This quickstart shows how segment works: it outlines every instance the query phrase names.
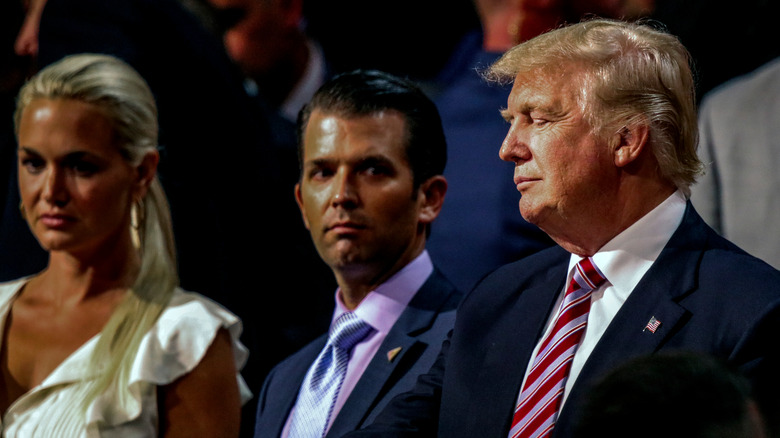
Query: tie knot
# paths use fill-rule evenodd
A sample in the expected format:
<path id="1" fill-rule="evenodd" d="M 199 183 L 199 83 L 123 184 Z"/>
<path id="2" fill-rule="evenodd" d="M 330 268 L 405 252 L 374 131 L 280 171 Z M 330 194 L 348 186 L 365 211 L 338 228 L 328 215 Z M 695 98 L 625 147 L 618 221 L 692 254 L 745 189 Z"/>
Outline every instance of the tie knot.
<path id="1" fill-rule="evenodd" d="M 591 257 L 583 259 L 576 265 L 574 275 L 572 279 L 572 286 L 576 288 L 575 284 L 584 291 L 590 291 L 596 289 L 606 281 L 606 279 L 596 266 Z"/>
<path id="2" fill-rule="evenodd" d="M 338 317 L 331 330 L 329 337 L 329 343 L 347 351 L 351 351 L 352 347 L 365 338 L 372 329 L 372 327 L 363 321 L 352 312 L 346 312 Z"/>

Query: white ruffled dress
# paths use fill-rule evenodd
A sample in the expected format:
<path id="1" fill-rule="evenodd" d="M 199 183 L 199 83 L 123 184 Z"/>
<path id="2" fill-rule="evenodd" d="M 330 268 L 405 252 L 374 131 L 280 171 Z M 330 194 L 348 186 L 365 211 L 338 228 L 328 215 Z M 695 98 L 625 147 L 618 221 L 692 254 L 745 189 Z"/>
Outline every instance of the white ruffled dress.
<path id="1" fill-rule="evenodd" d="M 177 289 L 159 319 L 143 339 L 131 370 L 128 397 L 119 404 L 98 397 L 89 407 L 85 416 L 76 399 L 80 382 L 95 376 L 87 374 L 89 359 L 99 335 L 92 338 L 61 363 L 43 382 L 15 401 L 0 418 L 0 437 L 5 438 L 71 438 L 116 438 L 157 437 L 158 414 L 156 386 L 168 384 L 195 368 L 205 354 L 220 328 L 226 328 L 231 335 L 236 373 L 243 403 L 251 398 L 251 393 L 240 374 L 249 352 L 238 340 L 241 330 L 241 320 L 218 304 L 199 294 Z M 22 279 L 0 285 L 0 342 L 12 301 L 28 279 Z"/>

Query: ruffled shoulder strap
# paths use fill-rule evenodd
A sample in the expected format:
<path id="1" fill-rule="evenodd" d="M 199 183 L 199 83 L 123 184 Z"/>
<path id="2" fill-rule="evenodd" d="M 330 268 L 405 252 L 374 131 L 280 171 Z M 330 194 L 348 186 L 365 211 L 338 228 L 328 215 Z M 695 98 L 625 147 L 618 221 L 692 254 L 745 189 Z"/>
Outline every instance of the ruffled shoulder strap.
<path id="1" fill-rule="evenodd" d="M 219 329 L 224 328 L 229 331 L 233 345 L 234 360 L 238 371 L 243 368 L 248 356 L 248 350 L 238 341 L 242 330 L 241 321 L 233 314 L 215 302 L 197 293 L 186 292 L 179 289 L 174 294 L 168 307 L 141 343 L 137 357 L 131 370 L 130 383 L 135 380 L 146 381 L 160 385 L 166 385 L 192 370 L 198 365 L 213 341 Z M 158 364 L 153 368 L 150 363 Z"/>
<path id="2" fill-rule="evenodd" d="M 11 301 L 13 298 L 19 291 L 27 282 L 32 277 L 24 277 L 14 280 L 0 283 L 0 305 L 3 305 Z"/>
<path id="3" fill-rule="evenodd" d="M 176 289 L 169 305 L 141 342 L 138 352 L 131 369 L 128 384 L 128 397 L 118 405 L 98 397 L 88 411 L 88 424 L 120 424 L 134 419 L 141 415 L 144 408 L 143 403 L 149 384 L 160 386 L 166 385 L 193 370 L 201 361 L 220 329 L 225 328 L 230 334 L 238 384 L 240 390 L 242 405 L 253 396 L 239 373 L 247 361 L 248 351 L 239 340 L 242 329 L 241 322 L 238 317 L 217 303 L 199 294 Z"/>

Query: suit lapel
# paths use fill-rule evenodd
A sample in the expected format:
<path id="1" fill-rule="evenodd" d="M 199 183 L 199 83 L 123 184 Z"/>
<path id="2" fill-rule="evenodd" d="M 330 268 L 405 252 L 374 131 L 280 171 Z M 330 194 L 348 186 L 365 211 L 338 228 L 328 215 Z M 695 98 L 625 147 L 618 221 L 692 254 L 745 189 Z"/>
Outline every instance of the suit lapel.
<path id="1" fill-rule="evenodd" d="M 613 361 L 602 362 L 601 358 L 610 358 L 614 356 L 623 362 L 628 357 L 652 353 L 673 333 L 679 324 L 684 324 L 686 310 L 677 304 L 681 298 L 693 291 L 706 237 L 701 226 L 697 226 L 697 215 L 691 210 L 689 202 L 683 221 L 655 262 L 635 288 L 613 320 L 592 354 L 600 358 L 599 362 L 602 366 L 593 368 L 597 370 L 616 365 Z M 661 323 L 655 331 L 645 329 L 652 317 Z M 589 360 L 585 368 L 590 370 L 592 365 Z M 621 346 L 617 350 L 614 346 Z"/>
<path id="2" fill-rule="evenodd" d="M 695 289 L 698 269 L 706 237 L 697 215 L 688 203 L 683 221 L 655 262 L 635 288 L 613 319 L 586 362 L 567 400 L 579 400 L 593 381 L 630 358 L 655 353 L 687 320 L 687 310 L 678 304 L 680 299 Z M 570 420 L 569 416 L 575 408 L 567 401 L 563 409 L 557 429 Z M 654 331 L 648 326 L 652 319 L 660 323 Z"/>
<path id="3" fill-rule="evenodd" d="M 419 341 L 416 336 L 427 330 L 434 321 L 445 302 L 449 300 L 455 289 L 435 270 L 398 319 L 382 343 L 340 411 L 328 433 L 327 437 L 338 437 L 350 431 L 360 428 L 379 402 L 405 372 L 412 367 L 426 347 L 436 348 L 440 345 L 428 346 Z"/>
<path id="4" fill-rule="evenodd" d="M 418 341 L 404 333 L 400 332 L 394 328 L 385 339 L 366 369 L 339 413 L 332 426 L 328 436 L 338 437 L 345 433 L 359 428 L 381 397 L 384 391 L 394 385 L 397 379 L 393 372 L 409 359 L 415 361 L 416 357 L 410 359 L 406 356 L 414 353 L 414 346 Z M 392 360 L 388 360 L 388 353 L 392 350 L 398 351 Z"/>
<path id="5" fill-rule="evenodd" d="M 568 253 L 561 251 L 562 255 L 559 263 L 536 277 L 535 285 L 530 287 L 515 286 L 511 294 L 499 299 L 495 306 L 494 319 L 495 323 L 484 341 L 479 342 L 486 347 L 484 359 L 478 368 L 479 372 L 474 381 L 473 390 L 469 392 L 468 397 L 473 400 L 468 404 L 478 412 L 469 412 L 471 430 L 480 430 L 484 436 L 500 436 L 508 431 L 525 372 L 538 339 L 542 335 L 549 316 L 565 281 L 568 262 Z M 488 422 L 480 419 L 494 418 L 498 415 L 504 416 L 503 422 L 492 421 Z M 530 342 L 525 336 L 533 336 L 534 340 Z M 493 426 L 496 430 L 484 430 Z"/>
<path id="6" fill-rule="evenodd" d="M 264 387 L 259 402 L 263 411 L 256 426 L 256 431 L 262 431 L 262 435 L 256 436 L 279 437 L 290 413 L 297 399 L 298 393 L 308 370 L 317 357 L 327 341 L 327 334 L 310 343 L 300 352 L 295 354 L 272 371 L 272 379 L 268 381 L 268 388 Z"/>

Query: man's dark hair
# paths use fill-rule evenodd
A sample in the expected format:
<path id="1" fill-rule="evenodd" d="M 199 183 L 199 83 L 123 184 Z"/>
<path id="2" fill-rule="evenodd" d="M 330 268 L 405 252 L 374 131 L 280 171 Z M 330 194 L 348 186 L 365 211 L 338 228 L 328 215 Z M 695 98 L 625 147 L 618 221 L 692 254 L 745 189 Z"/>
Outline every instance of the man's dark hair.
<path id="1" fill-rule="evenodd" d="M 416 84 L 410 81 L 384 72 L 373 70 L 356 70 L 351 72 L 339 74 L 321 86 L 312 99 L 299 113 L 297 127 L 299 164 L 303 165 L 303 143 L 304 133 L 310 117 L 315 109 L 342 117 L 352 117 L 365 116 L 388 110 L 395 110 L 404 116 L 406 128 L 406 154 L 413 175 L 415 188 L 431 177 L 443 173 L 447 158 L 446 143 L 439 113 L 435 105 Z"/>

